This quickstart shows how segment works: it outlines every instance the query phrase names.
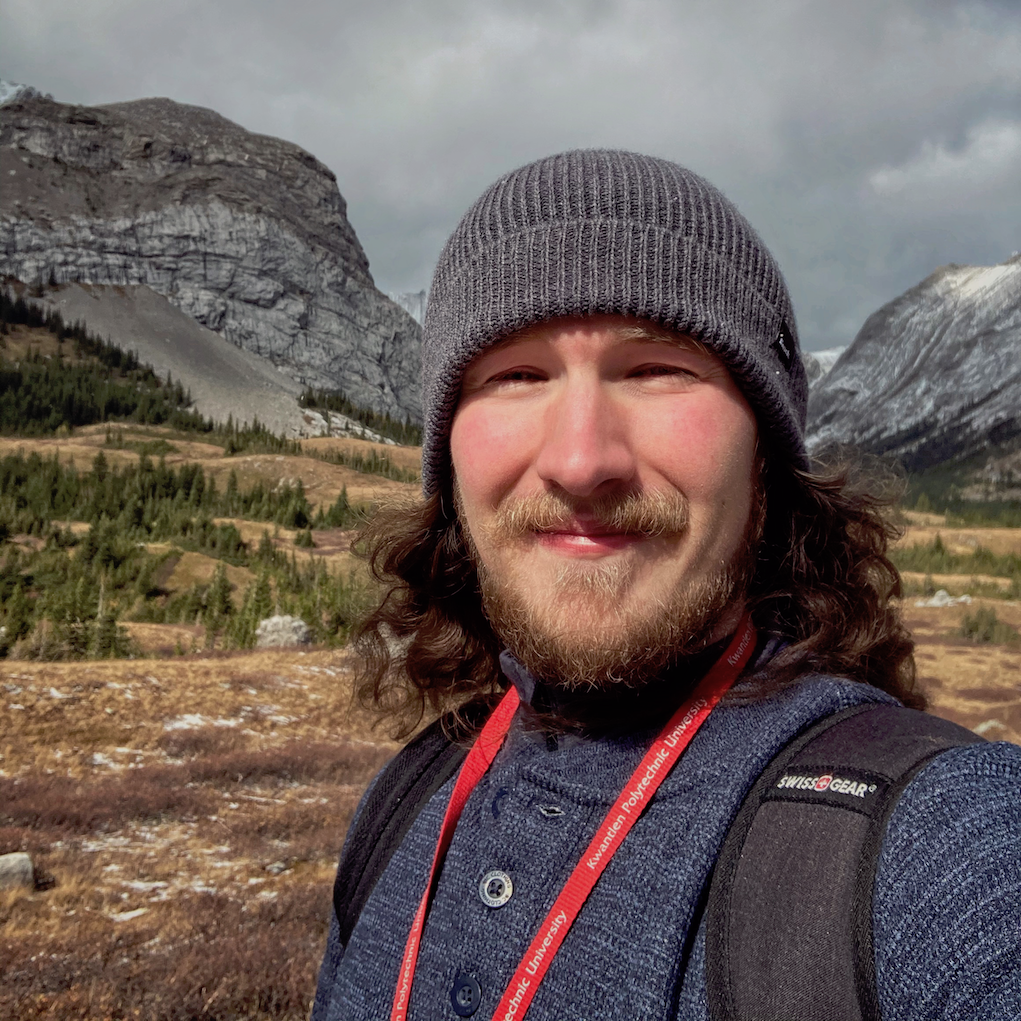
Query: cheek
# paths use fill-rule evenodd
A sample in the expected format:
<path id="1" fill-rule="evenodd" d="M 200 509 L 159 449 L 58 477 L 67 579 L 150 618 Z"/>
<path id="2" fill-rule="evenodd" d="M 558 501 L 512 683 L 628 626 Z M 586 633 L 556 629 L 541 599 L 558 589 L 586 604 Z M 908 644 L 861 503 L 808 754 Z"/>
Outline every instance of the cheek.
<path id="1" fill-rule="evenodd" d="M 648 424 L 644 432 L 646 448 L 650 454 L 690 497 L 722 498 L 727 504 L 740 503 L 740 483 L 750 480 L 755 455 L 757 431 L 754 415 L 742 399 L 691 403 Z"/>
<path id="2" fill-rule="evenodd" d="M 457 412 L 451 428 L 450 447 L 453 470 L 463 497 L 467 503 L 485 502 L 495 504 L 504 491 L 512 487 L 528 463 L 528 435 L 522 431 L 520 421 L 484 408 L 481 404 L 469 404 Z"/>

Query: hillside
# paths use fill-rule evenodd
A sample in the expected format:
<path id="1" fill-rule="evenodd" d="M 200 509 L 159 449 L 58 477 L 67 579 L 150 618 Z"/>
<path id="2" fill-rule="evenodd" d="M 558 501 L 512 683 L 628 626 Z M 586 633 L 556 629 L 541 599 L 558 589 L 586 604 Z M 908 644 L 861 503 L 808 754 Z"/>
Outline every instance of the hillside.
<path id="1" fill-rule="evenodd" d="M 180 381 L 161 380 L 147 365 L 55 314 L 0 293 L 0 655 L 43 660 L 124 657 L 155 649 L 173 655 L 200 648 L 251 648 L 260 621 L 276 613 L 301 618 L 318 644 L 342 644 L 370 592 L 363 571 L 348 553 L 352 533 L 372 505 L 417 491 L 419 448 L 334 436 L 310 440 L 308 449 L 258 424 L 217 423 L 195 412 Z M 408 427 L 343 403 L 343 408 L 381 429 L 405 436 Z"/>
<path id="2" fill-rule="evenodd" d="M 409 314 L 377 290 L 333 173 L 313 156 L 292 143 L 252 133 L 210 110 L 154 98 L 91 108 L 61 104 L 38 94 L 22 93 L 0 107 L 0 274 L 37 286 L 68 283 L 130 289 L 149 288 L 175 308 L 231 344 L 264 359 L 300 385 L 343 391 L 361 407 L 403 418 L 421 419 L 418 390 L 420 327 Z M 103 333 L 103 317 L 114 313 L 84 303 L 82 313 L 88 326 Z M 152 308 L 148 297 L 123 293 L 127 303 Z M 158 327 L 153 343 L 168 339 Z"/>
<path id="3" fill-rule="evenodd" d="M 848 350 L 810 393 L 808 439 L 812 452 L 852 444 L 877 455 L 899 460 L 913 474 L 966 462 L 975 481 L 986 481 L 985 499 L 996 498 L 997 490 L 1015 489 L 1016 454 L 1021 448 L 1021 255 L 993 267 L 946 266 L 869 317 Z"/>

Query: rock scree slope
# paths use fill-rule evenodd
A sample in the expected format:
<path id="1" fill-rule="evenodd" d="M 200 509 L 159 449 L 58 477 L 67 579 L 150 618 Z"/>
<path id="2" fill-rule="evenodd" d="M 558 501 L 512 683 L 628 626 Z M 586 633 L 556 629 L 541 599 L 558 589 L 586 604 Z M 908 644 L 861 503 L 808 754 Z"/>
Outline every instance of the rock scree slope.
<path id="1" fill-rule="evenodd" d="M 333 172 L 298 145 L 250 132 L 212 111 L 159 98 L 92 107 L 66 105 L 38 95 L 20 95 L 0 108 L 0 273 L 28 283 L 147 286 L 183 312 L 232 343 L 266 359 L 301 384 L 344 391 L 358 405 L 402 418 L 419 419 L 420 328 L 413 318 L 375 288 L 366 257 L 350 223 Z"/>
<path id="2" fill-rule="evenodd" d="M 950 265 L 940 269 L 913 288 L 872 314 L 832 370 L 810 392 L 808 438 L 810 450 L 817 453 L 829 447 L 852 444 L 869 452 L 899 458 L 911 472 L 1016 445 L 1021 437 L 1021 254 L 992 267 Z"/>

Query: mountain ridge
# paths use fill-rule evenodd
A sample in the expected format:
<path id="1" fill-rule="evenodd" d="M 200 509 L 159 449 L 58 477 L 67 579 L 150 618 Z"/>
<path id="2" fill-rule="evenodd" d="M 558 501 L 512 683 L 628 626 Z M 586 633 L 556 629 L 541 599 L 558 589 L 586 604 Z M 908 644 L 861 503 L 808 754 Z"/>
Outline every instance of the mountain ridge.
<path id="1" fill-rule="evenodd" d="M 851 444 L 872 453 L 899 459 L 909 471 L 924 471 L 938 464 L 964 460 L 1015 444 L 1021 437 L 1021 255 L 1015 255 L 1002 264 L 985 268 L 952 264 L 942 267 L 871 315 L 833 369 L 810 391 L 808 441 L 812 453 Z"/>
<path id="2" fill-rule="evenodd" d="M 418 390 L 420 328 L 413 318 L 375 288 L 367 258 L 346 215 L 346 203 L 329 168 L 298 145 L 249 131 L 213 111 L 157 97 L 87 108 L 23 94 L 0 108 L 0 173 L 5 184 L 0 200 L 0 274 L 35 283 L 149 287 L 201 324 L 237 346 L 269 360 L 301 385 L 342 391 L 358 405 L 402 418 L 421 419 Z"/>

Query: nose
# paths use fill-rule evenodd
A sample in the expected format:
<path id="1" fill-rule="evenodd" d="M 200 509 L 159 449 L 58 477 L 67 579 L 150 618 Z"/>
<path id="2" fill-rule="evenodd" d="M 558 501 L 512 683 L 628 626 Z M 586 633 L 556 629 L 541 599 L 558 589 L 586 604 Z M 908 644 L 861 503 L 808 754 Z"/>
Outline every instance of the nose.
<path id="1" fill-rule="evenodd" d="M 578 497 L 600 496 L 616 488 L 630 485 L 636 473 L 637 464 L 622 412 L 597 380 L 566 384 L 544 412 L 542 444 L 535 462 L 536 470 L 544 482 Z"/>

